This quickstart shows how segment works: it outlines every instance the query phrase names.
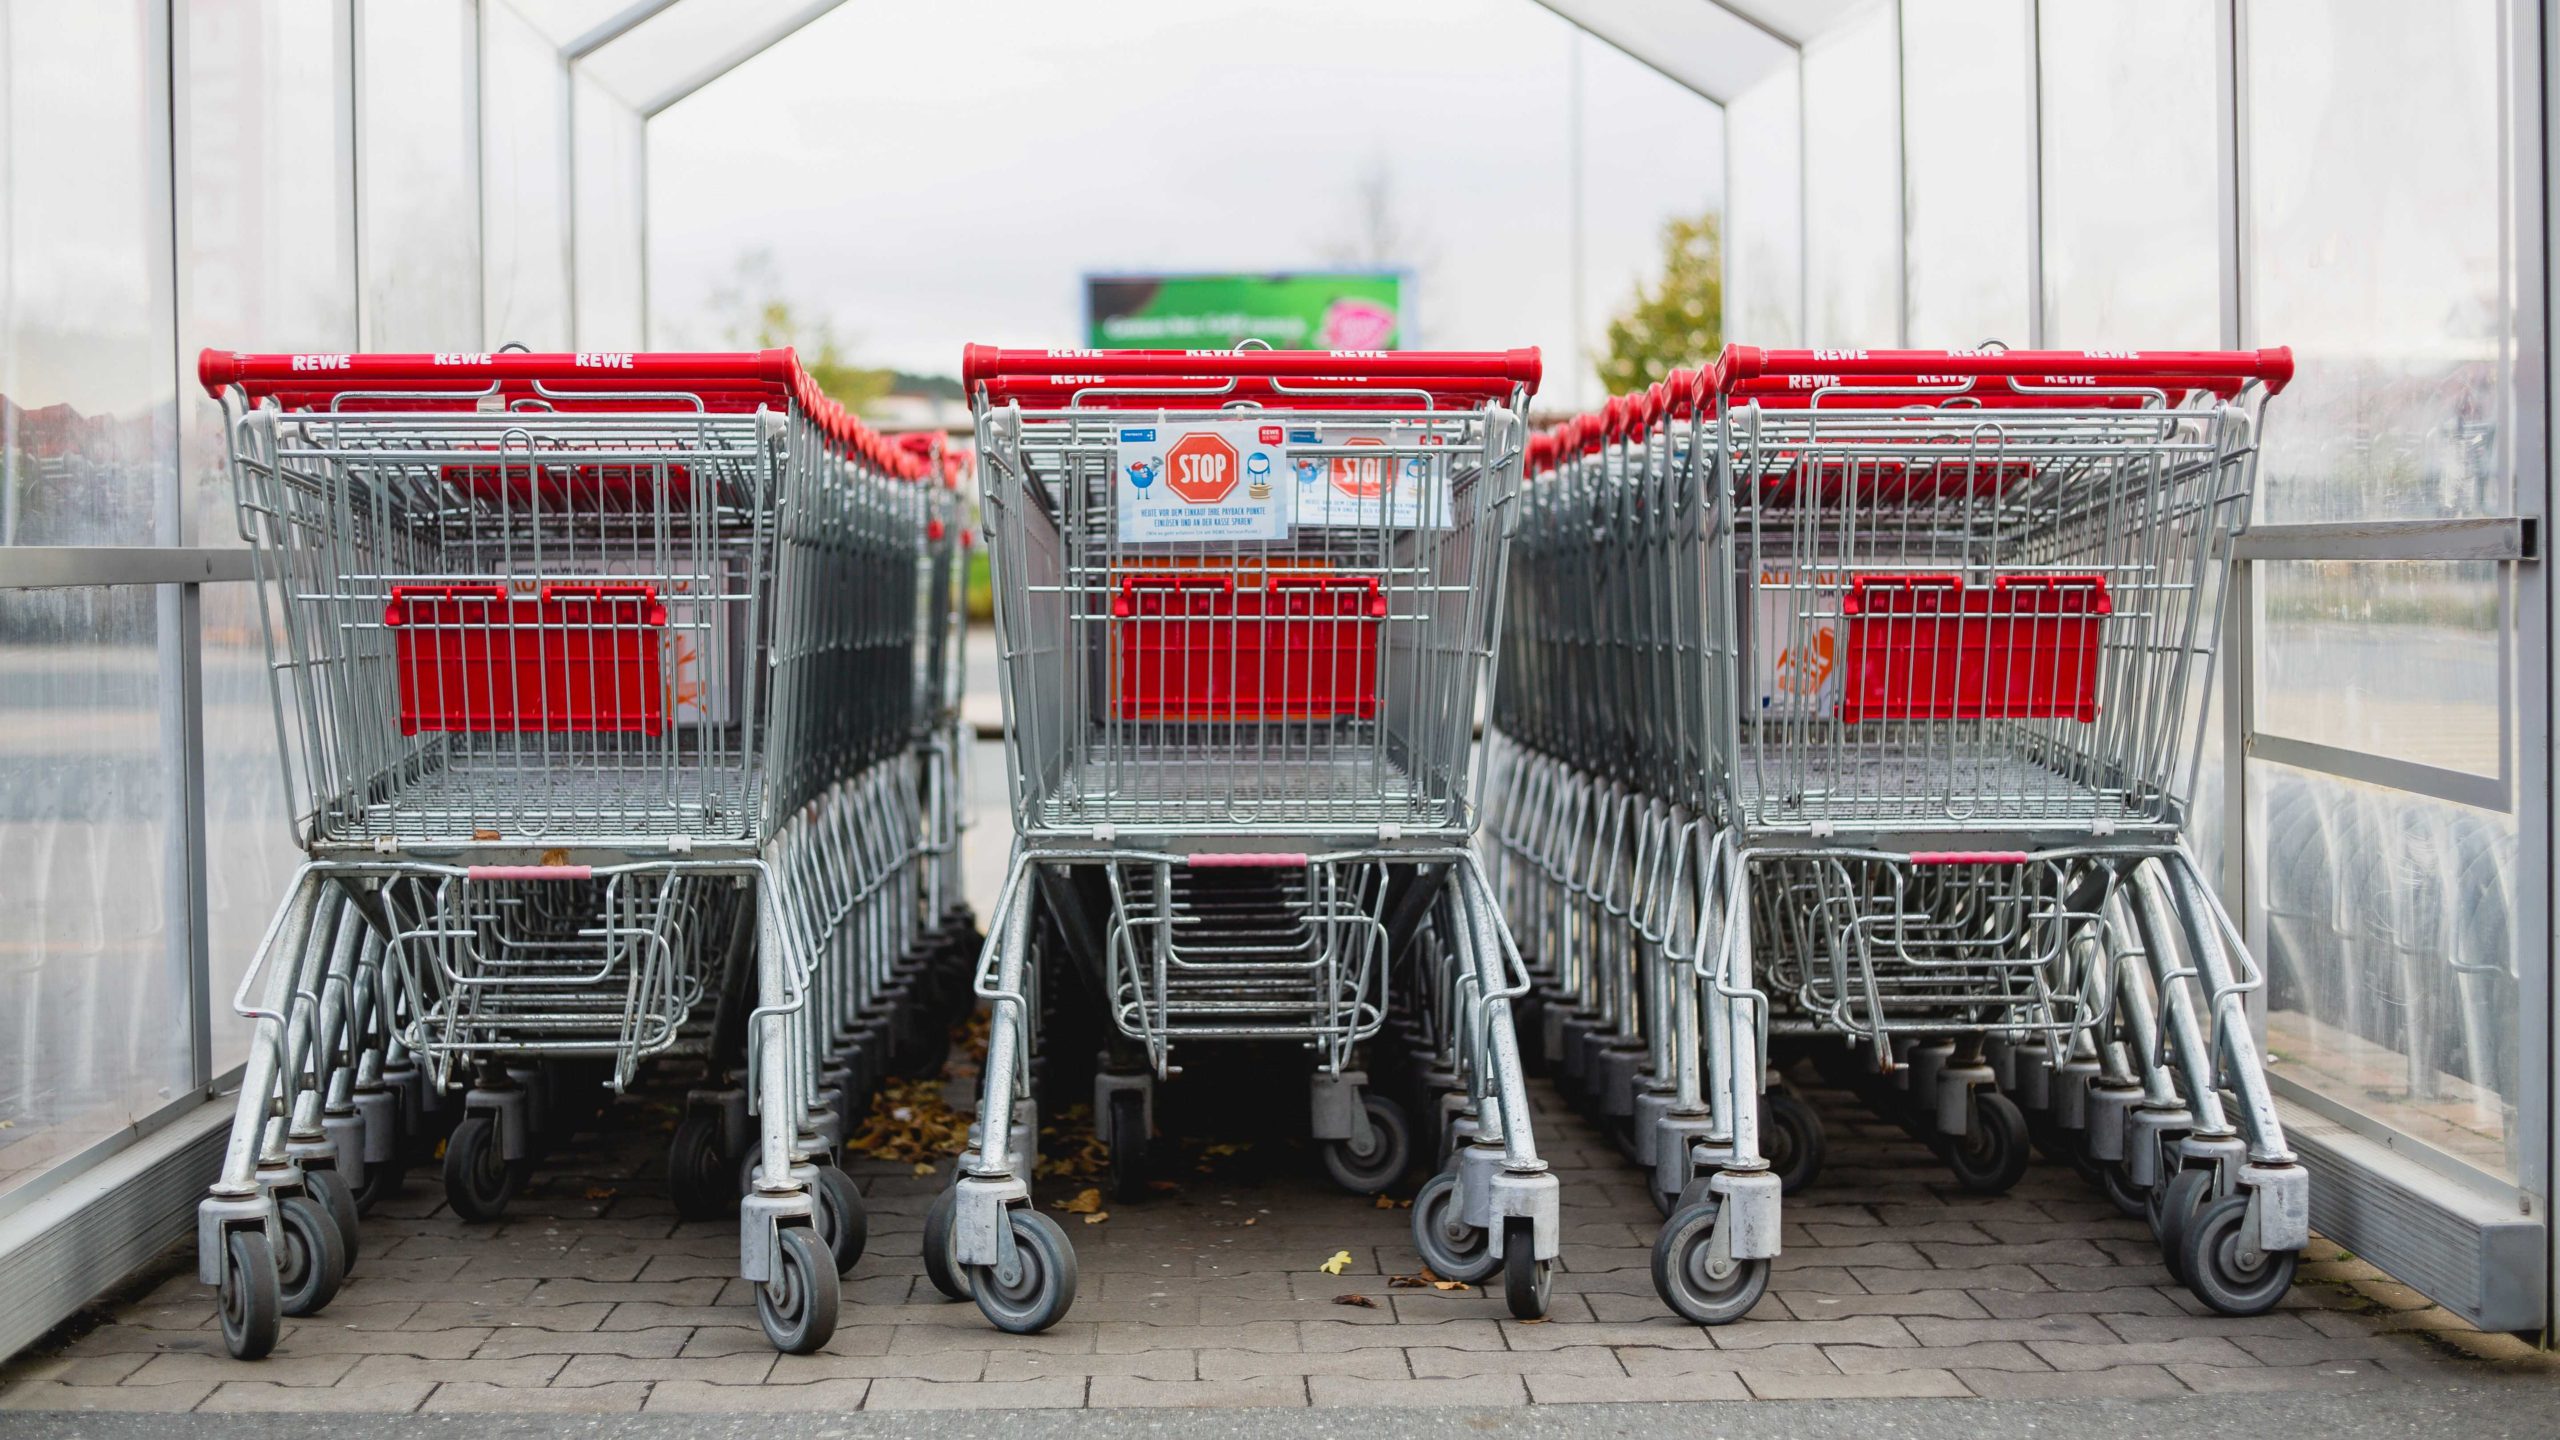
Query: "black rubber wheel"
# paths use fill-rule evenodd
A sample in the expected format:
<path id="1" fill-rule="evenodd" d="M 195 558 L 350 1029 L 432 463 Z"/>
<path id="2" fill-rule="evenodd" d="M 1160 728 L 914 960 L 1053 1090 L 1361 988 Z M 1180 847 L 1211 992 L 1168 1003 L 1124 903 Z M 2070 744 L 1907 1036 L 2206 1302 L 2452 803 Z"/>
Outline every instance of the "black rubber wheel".
<path id="1" fill-rule="evenodd" d="M 300 1317 L 319 1313 L 337 1294 L 346 1274 L 345 1251 L 334 1220 L 320 1203 L 307 1196 L 289 1196 L 278 1203 L 283 1244 L 275 1263 L 280 1307 L 284 1315 Z"/>
<path id="2" fill-rule="evenodd" d="M 927 1079 L 940 1074 L 949 1056 L 951 1045 L 948 1028 L 934 1017 L 911 1011 L 898 1017 L 893 1033 L 888 1065 L 890 1074 L 904 1079 Z"/>
<path id="3" fill-rule="evenodd" d="M 278 1266 L 272 1245 L 262 1229 L 232 1229 L 225 1237 L 225 1267 L 218 1294 L 222 1333 L 226 1349 L 234 1359 L 259 1360 L 270 1354 L 280 1337 L 282 1312 Z"/>
<path id="4" fill-rule="evenodd" d="M 2197 1297 L 2221 1315 L 2245 1317 L 2267 1313 L 2285 1296 L 2293 1280 L 2299 1253 L 2292 1251 L 2261 1252 L 2253 1265 L 2242 1263 L 2240 1241 L 2250 1198 L 2241 1192 L 2212 1201 L 2183 1225 L 2185 1283 Z"/>
<path id="5" fill-rule="evenodd" d="M 785 1354 L 811 1354 L 823 1347 L 836 1331 L 841 1295 L 838 1274 L 823 1242 L 807 1227 L 794 1225 L 780 1230 L 777 1271 L 773 1278 L 756 1285 L 756 1304 L 759 1321 L 771 1345 Z"/>
<path id="6" fill-rule="evenodd" d="M 1107 1136 L 1114 1199 L 1131 1203 L 1144 1199 L 1149 1171 L 1149 1138 L 1145 1115 L 1145 1093 L 1133 1090 L 1119 1090 L 1111 1094 Z"/>
<path id="7" fill-rule="evenodd" d="M 950 1260 L 950 1240 L 956 1204 L 956 1190 L 944 1190 L 929 1208 L 924 1221 L 921 1245 L 923 1265 L 928 1280 L 945 1298 L 956 1301 L 973 1299 L 966 1274 Z"/>
<path id="8" fill-rule="evenodd" d="M 1410 1125 L 1401 1106 L 1381 1095 L 1365 1091 L 1360 1098 L 1371 1128 L 1370 1143 L 1363 1149 L 1350 1140 L 1326 1141 L 1323 1154 L 1326 1171 L 1337 1184 L 1355 1194 L 1378 1194 L 1401 1179 L 1410 1164 L 1412 1151 Z"/>
<path id="9" fill-rule="evenodd" d="M 2132 1219 L 2146 1219 L 2149 1212 L 2149 1192 L 2131 1181 L 2125 1165 L 2120 1161 L 2100 1161 L 2096 1163 L 2098 1183 L 2107 1197 L 2122 1216 Z"/>
<path id="10" fill-rule="evenodd" d="M 1049 1216 L 1025 1207 L 1008 1211 L 1015 1244 L 1015 1263 L 1008 1273 L 995 1266 L 964 1267 L 975 1299 L 985 1317 L 1000 1330 L 1016 1334 L 1040 1334 L 1064 1316 L 1074 1301 L 1078 1275 L 1075 1252 L 1063 1230 Z"/>
<path id="11" fill-rule="evenodd" d="M 1727 1324 L 1740 1319 L 1760 1302 L 1768 1286 L 1771 1268 L 1769 1259 L 1731 1260 L 1720 1274 L 1712 1264 L 1712 1238 L 1720 1206 L 1711 1199 L 1679 1209 L 1664 1226 L 1651 1253 L 1651 1272 L 1658 1294 L 1674 1312 L 1690 1322 L 1703 1326 Z"/>
<path id="12" fill-rule="evenodd" d="M 852 1178 L 840 1169 L 827 1165 L 814 1166 L 813 1204 L 819 1237 L 832 1251 L 838 1276 L 849 1275 L 863 1254 L 867 1245 L 867 1212 L 864 1199 Z"/>
<path id="13" fill-rule="evenodd" d="M 1827 1142 L 1819 1115 L 1804 1100 L 1782 1089 L 1763 1096 L 1761 1115 L 1761 1152 L 1773 1172 L 1780 1177 L 1783 1195 L 1795 1195 L 1815 1182 L 1824 1164 Z"/>
<path id="14" fill-rule="evenodd" d="M 304 1187 L 320 1204 L 337 1226 L 344 1253 L 345 1268 L 351 1273 L 359 1256 L 359 1204 L 342 1171 L 324 1168 L 304 1171 Z"/>
<path id="15" fill-rule="evenodd" d="M 1439 1277 L 1478 1285 L 1489 1278 L 1502 1263 L 1492 1256 L 1488 1231 L 1464 1224 L 1457 1216 L 1458 1176 L 1445 1170 L 1426 1181 L 1414 1198 L 1410 1222 L 1415 1245 L 1425 1265 Z"/>
<path id="16" fill-rule="evenodd" d="M 1973 1194 L 2001 1194 L 2014 1187 L 2026 1172 L 2032 1149 L 2023 1115 L 2009 1098 L 1987 1088 L 1975 1091 L 1968 1130 L 1962 1137 L 1948 1137 L 1941 1154 L 1960 1185 Z"/>
<path id="17" fill-rule="evenodd" d="M 405 1168 L 395 1146 L 395 1158 L 365 1163 L 363 1180 L 354 1188 L 353 1197 L 359 1217 L 368 1215 L 384 1200 L 401 1192 L 405 1178 Z"/>
<path id="18" fill-rule="evenodd" d="M 2158 1198 L 2151 1217 L 2155 1236 L 2161 1247 L 2164 1266 L 2181 1282 L 2186 1281 L 2187 1233 L 2198 1214 L 2211 1202 L 2215 1176 L 2211 1169 L 2188 1169 L 2177 1172 L 2155 1192 Z"/>
<path id="19" fill-rule="evenodd" d="M 739 1194 L 728 1158 L 722 1151 L 722 1123 L 718 1114 L 696 1111 L 681 1118 L 670 1142 L 667 1181 L 671 1204 L 680 1218 L 687 1220 L 711 1220 L 736 1212 Z"/>
<path id="20" fill-rule="evenodd" d="M 479 1224 L 500 1219 L 529 1176 L 531 1160 L 509 1161 L 503 1158 L 494 1118 L 483 1114 L 468 1116 L 448 1138 L 443 1164 L 443 1177 L 448 1203 L 460 1219 Z"/>
<path id="21" fill-rule="evenodd" d="M 1554 1262 L 1534 1258 L 1534 1224 L 1523 1216 L 1504 1220 L 1505 1252 L 1503 1261 L 1505 1300 L 1511 1316 L 1523 1320 L 1542 1320 L 1549 1310 Z"/>

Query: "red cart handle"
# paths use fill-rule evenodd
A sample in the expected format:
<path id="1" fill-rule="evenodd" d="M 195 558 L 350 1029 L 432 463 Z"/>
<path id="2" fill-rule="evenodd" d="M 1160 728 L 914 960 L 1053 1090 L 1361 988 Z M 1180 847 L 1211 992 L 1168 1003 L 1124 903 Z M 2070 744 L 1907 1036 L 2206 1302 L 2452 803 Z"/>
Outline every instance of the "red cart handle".
<path id="1" fill-rule="evenodd" d="M 1130 619 L 1136 612 L 1136 597 L 1141 591 L 1162 590 L 1177 593 L 1197 590 L 1212 591 L 1221 595 L 1231 595 L 1235 589 L 1233 577 L 1198 574 L 1169 574 L 1123 577 L 1119 595 L 1114 598 L 1112 609 L 1115 618 Z"/>
<path id="2" fill-rule="evenodd" d="M 2081 609 L 2069 612 L 2103 615 L 2113 613 L 2105 577 L 2097 574 L 2003 574 L 1993 578 L 1994 594 L 2040 593 L 2038 607 L 2061 613 L 2071 597 L 2087 597 Z"/>
<path id="3" fill-rule="evenodd" d="M 551 582 L 541 586 L 540 597 L 545 602 L 581 600 L 599 604 L 622 602 L 638 603 L 644 607 L 643 625 L 660 628 L 667 624 L 667 611 L 654 586 L 646 583 L 572 582 Z"/>
<path id="4" fill-rule="evenodd" d="M 2086 377 L 2100 385 L 2131 386 L 2253 378 L 2265 382 L 2270 394 L 2280 393 L 2294 376 L 2294 360 L 2289 346 L 2246 351 L 2018 350 L 1950 351 L 1833 349 L 1773 350 L 1750 346 L 1728 346 L 1705 379 L 1708 391 L 1724 394 L 1743 382 L 1762 377 L 1826 376 L 1905 379 L 1934 376 L 1993 377 L 2034 384 Z"/>
<path id="5" fill-rule="evenodd" d="M 1388 606 L 1377 578 L 1369 576 L 1281 575 L 1268 580 L 1266 588 L 1273 591 L 1302 590 L 1344 590 L 1365 593 L 1365 602 L 1361 607 L 1370 618 L 1384 619 L 1388 612 Z"/>
<path id="6" fill-rule="evenodd" d="M 409 601 L 469 601 L 502 602 L 509 596 L 505 586 L 494 584 L 474 584 L 393 585 L 384 616 L 386 626 L 398 627 L 409 623 L 407 607 Z"/>
<path id="7" fill-rule="evenodd" d="M 1534 347 L 1499 351 L 1342 351 L 1246 349 L 1227 351 L 1051 349 L 1009 349 L 975 344 L 964 347 L 961 382 L 968 388 L 1005 378 L 1092 375 L 1113 379 L 1250 377 L 1315 381 L 1351 379 L 1370 382 L 1410 379 L 1493 379 L 1535 387 L 1543 375 L 1540 352 Z"/>
<path id="8" fill-rule="evenodd" d="M 250 353 L 208 349 L 199 354 L 198 379 L 215 396 L 236 383 L 256 395 L 281 390 L 330 393 L 357 390 L 483 390 L 493 383 L 532 383 L 626 390 L 757 389 L 779 386 L 796 392 L 804 379 L 795 351 L 788 348 L 743 352 Z"/>

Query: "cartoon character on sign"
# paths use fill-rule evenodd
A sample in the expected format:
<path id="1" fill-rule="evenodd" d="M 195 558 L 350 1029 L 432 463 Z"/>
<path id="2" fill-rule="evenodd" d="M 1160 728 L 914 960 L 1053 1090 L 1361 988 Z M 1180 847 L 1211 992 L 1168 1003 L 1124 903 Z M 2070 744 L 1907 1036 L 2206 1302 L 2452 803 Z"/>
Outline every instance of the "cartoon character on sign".
<path id="1" fill-rule="evenodd" d="M 1257 450 L 1248 455 L 1245 471 L 1249 496 L 1256 501 L 1267 499 L 1270 494 L 1271 461 L 1268 453 Z"/>
<path id="2" fill-rule="evenodd" d="M 1130 462 L 1125 468 L 1134 487 L 1143 493 L 1150 488 L 1158 477 L 1161 465 L 1161 459 L 1150 457 Z"/>

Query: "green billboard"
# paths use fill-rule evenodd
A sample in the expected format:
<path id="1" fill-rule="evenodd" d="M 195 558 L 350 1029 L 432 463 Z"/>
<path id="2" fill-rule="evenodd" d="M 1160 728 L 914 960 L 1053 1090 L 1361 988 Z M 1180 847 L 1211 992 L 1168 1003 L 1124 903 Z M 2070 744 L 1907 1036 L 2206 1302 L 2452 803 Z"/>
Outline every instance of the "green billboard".
<path id="1" fill-rule="evenodd" d="M 1398 272 L 1304 272 L 1275 274 L 1088 275 L 1085 280 L 1088 348 L 1227 349 L 1250 337 L 1282 349 L 1385 350 L 1407 343 L 1403 293 L 1406 278 Z"/>

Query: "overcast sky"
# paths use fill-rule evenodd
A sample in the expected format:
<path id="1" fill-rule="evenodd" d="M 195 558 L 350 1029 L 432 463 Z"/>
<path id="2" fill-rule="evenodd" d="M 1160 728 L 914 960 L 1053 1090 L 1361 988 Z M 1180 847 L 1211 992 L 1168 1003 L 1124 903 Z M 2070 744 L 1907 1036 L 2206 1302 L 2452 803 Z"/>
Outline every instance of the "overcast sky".
<path id="1" fill-rule="evenodd" d="M 853 0 L 664 114 L 650 126 L 650 296 L 655 345 L 719 341 L 711 300 L 747 253 L 766 249 L 794 305 L 831 317 L 862 362 L 951 374 L 962 343 L 1079 344 L 1086 271 L 1290 269 L 1322 265 L 1360 232 L 1362 177 L 1384 173 L 1416 285 L 1407 344 L 1465 348 L 1537 344 L 1547 350 L 1549 403 L 1592 403 L 1602 394 L 1586 363 L 1608 317 L 1655 266 L 1662 220 L 1721 206 L 1722 116 L 1707 102 L 1523 0 L 1096 0 L 919 5 Z M 1572 320 L 1570 138 L 1576 48 L 1581 60 L 1585 304 L 1581 336 Z"/>

